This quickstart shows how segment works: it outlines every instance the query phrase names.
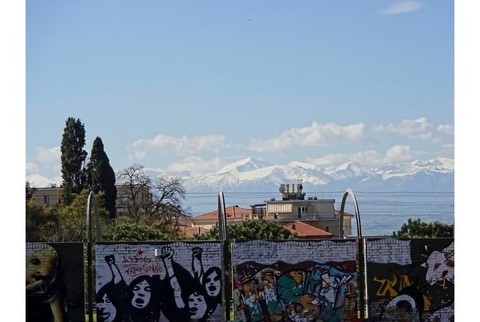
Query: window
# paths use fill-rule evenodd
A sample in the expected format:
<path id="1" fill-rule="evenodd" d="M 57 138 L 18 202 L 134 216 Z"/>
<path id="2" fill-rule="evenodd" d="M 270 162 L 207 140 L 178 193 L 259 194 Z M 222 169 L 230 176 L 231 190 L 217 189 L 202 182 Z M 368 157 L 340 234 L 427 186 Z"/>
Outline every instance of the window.
<path id="1" fill-rule="evenodd" d="M 127 195 L 126 193 L 122 195 L 121 198 L 121 202 L 125 204 L 128 203 L 129 199 L 128 193 Z"/>
<path id="2" fill-rule="evenodd" d="M 45 195 L 43 196 L 44 202 L 44 204 L 49 204 L 49 195 Z"/>

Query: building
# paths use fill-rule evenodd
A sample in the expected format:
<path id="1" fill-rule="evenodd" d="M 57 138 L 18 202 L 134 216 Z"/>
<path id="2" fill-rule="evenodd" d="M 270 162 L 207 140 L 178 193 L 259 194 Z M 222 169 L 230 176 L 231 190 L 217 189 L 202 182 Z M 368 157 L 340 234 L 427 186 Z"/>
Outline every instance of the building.
<path id="1" fill-rule="evenodd" d="M 135 213 L 144 211 L 143 206 L 152 202 L 153 197 L 148 186 L 144 185 L 130 185 L 127 184 L 123 185 L 116 185 L 117 193 L 116 201 L 116 205 L 117 213 Z"/>
<path id="2" fill-rule="evenodd" d="M 133 207 L 135 205 L 142 205 L 152 201 L 152 195 L 147 186 L 116 185 L 117 190 L 116 207 L 118 212 L 121 213 L 127 212 L 129 207 Z M 39 206 L 47 206 L 54 207 L 62 203 L 63 193 L 63 188 L 53 185 L 49 187 L 33 188 L 32 199 L 35 204 Z M 133 195 L 135 198 L 135 202 L 132 201 Z"/>
<path id="3" fill-rule="evenodd" d="M 45 206 L 54 207 L 61 204 L 63 196 L 63 188 L 53 185 L 49 187 L 38 188 L 34 188 L 32 195 L 32 199 L 35 204 L 39 206 Z"/>
<path id="4" fill-rule="evenodd" d="M 340 212 L 334 208 L 335 199 L 319 199 L 316 197 L 310 197 L 306 199 L 302 184 L 282 184 L 279 189 L 281 193 L 281 200 L 272 199 L 261 203 L 251 205 L 250 209 L 233 206 L 226 207 L 227 220 L 227 224 L 237 223 L 248 220 L 268 220 L 276 222 L 284 226 L 302 238 L 330 238 L 339 236 Z M 200 227 L 203 229 L 210 229 L 218 223 L 218 211 L 216 210 L 208 213 L 193 217 L 189 219 L 191 227 Z M 351 221 L 353 215 L 344 212 L 344 218 L 343 225 L 344 235 L 351 235 L 352 230 Z"/>
<path id="5" fill-rule="evenodd" d="M 308 197 L 306 200 L 302 184 L 282 184 L 279 189 L 281 196 L 281 200 L 272 199 L 260 204 L 252 205 L 252 216 L 267 220 L 273 220 L 279 222 L 289 222 L 295 220 L 302 222 L 331 233 L 335 236 L 339 236 L 340 211 L 334 209 L 335 199 L 319 199 L 316 197 Z M 344 218 L 343 227 L 344 235 L 351 235 L 352 228 L 351 221 L 353 215 L 345 213 Z"/>
<path id="6" fill-rule="evenodd" d="M 198 227 L 204 229 L 208 231 L 216 225 L 218 224 L 218 210 L 210 212 L 193 217 L 188 218 L 187 226 Z M 250 209 L 240 207 L 236 205 L 225 207 L 227 222 L 227 224 L 238 223 L 248 220 L 251 216 L 252 210 Z"/>
<path id="7" fill-rule="evenodd" d="M 319 199 L 315 197 L 305 197 L 302 184 L 282 184 L 279 189 L 282 197 L 278 200 L 274 199 L 251 205 L 249 209 L 240 207 L 236 205 L 226 207 L 227 224 L 242 222 L 248 220 L 271 220 L 283 225 L 288 229 L 295 232 L 300 238 L 327 238 L 339 236 L 340 211 L 334 208 L 335 199 Z M 122 214 L 131 211 L 142 211 L 142 209 L 134 209 L 145 202 L 151 200 L 152 196 L 147 187 L 121 185 L 117 185 L 117 211 Z M 183 223 L 186 235 L 201 234 L 209 230 L 218 223 L 218 209 L 195 217 L 189 218 Z M 35 188 L 32 198 L 37 205 L 46 205 L 54 207 L 62 202 L 63 191 L 61 187 L 52 186 L 44 188 Z M 344 212 L 343 228 L 345 237 L 352 234 L 351 220 L 353 215 Z M 135 195 L 136 202 L 132 203 L 132 195 Z"/>

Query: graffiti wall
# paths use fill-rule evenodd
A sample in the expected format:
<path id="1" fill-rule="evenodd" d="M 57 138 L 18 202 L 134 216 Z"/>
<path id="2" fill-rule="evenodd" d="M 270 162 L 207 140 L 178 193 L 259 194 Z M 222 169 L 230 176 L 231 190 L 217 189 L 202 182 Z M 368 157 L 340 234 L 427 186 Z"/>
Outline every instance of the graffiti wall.
<path id="1" fill-rule="evenodd" d="M 83 243 L 32 243 L 28 242 L 26 245 L 26 322 L 62 322 L 85 321 L 84 300 Z"/>
<path id="2" fill-rule="evenodd" d="M 348 321 L 356 318 L 356 287 L 357 283 L 356 262 L 356 245 L 354 241 L 267 241 L 256 240 L 252 241 L 236 243 L 232 245 L 234 320 L 238 322 L 291 321 Z"/>
<path id="3" fill-rule="evenodd" d="M 222 282 L 221 273 L 221 243 L 215 242 L 200 243 L 195 242 L 156 243 L 96 244 L 96 289 L 97 321 L 115 322 L 120 321 L 223 321 L 223 311 L 221 297 Z"/>
<path id="4" fill-rule="evenodd" d="M 454 317 L 454 239 L 380 239 L 367 241 L 367 276 L 369 311 L 369 316 L 372 321 L 453 321 Z"/>

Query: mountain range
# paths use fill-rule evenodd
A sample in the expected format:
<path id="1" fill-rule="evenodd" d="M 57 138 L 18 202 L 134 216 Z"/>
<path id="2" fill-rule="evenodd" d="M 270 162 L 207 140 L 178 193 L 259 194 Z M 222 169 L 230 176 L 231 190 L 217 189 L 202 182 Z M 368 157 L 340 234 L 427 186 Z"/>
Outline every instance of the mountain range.
<path id="1" fill-rule="evenodd" d="M 355 162 L 350 162 L 335 166 L 323 168 L 313 164 L 294 161 L 284 165 L 275 165 L 260 159 L 246 158 L 227 165 L 219 170 L 200 176 L 192 177 L 187 175 L 182 178 L 187 192 L 216 192 L 277 191 L 281 183 L 302 183 L 305 191 L 313 190 L 334 191 L 345 191 L 348 187 L 354 191 L 370 191 L 374 192 L 391 191 L 430 192 L 454 192 L 454 163 L 452 159 L 443 158 L 424 161 L 415 161 L 404 163 L 392 164 L 377 168 L 369 168 Z"/>
<path id="2" fill-rule="evenodd" d="M 305 191 L 345 191 L 348 187 L 354 191 L 393 192 L 403 191 L 412 192 L 454 192 L 454 160 L 445 158 L 391 164 L 377 168 L 370 168 L 355 162 L 351 162 L 329 167 L 322 167 L 309 163 L 293 161 L 285 165 L 276 165 L 257 158 L 245 158 L 227 165 L 219 170 L 201 175 L 192 175 L 186 171 L 180 174 L 151 172 L 147 171 L 148 175 L 152 177 L 163 176 L 180 176 L 185 188 L 188 193 L 204 192 L 210 193 L 225 192 L 277 192 L 280 184 L 295 183 L 302 183 Z M 42 176 L 34 175 L 26 178 L 34 187 L 45 187 L 54 184 Z"/>

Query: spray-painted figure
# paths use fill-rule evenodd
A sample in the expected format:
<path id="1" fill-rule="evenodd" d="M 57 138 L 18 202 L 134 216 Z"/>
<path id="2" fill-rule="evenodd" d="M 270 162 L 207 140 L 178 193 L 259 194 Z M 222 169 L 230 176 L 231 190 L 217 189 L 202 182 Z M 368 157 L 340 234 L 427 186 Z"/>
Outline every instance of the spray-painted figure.
<path id="1" fill-rule="evenodd" d="M 103 286 L 96 295 L 97 319 L 98 321 L 103 322 L 115 322 L 120 320 L 117 317 L 117 309 L 108 295 L 107 290 Z"/>
<path id="2" fill-rule="evenodd" d="M 158 276 L 141 275 L 134 279 L 129 285 L 127 309 L 125 311 L 125 318 L 129 321 L 158 321 L 160 315 L 160 311 L 158 290 Z"/>
<path id="3" fill-rule="evenodd" d="M 189 317 L 191 321 L 207 321 L 208 315 L 207 316 L 208 304 L 206 299 L 206 295 L 203 288 L 199 284 L 195 283 L 196 285 L 191 293 L 188 298 L 188 305 Z"/>
<path id="4" fill-rule="evenodd" d="M 186 304 L 188 300 L 188 289 L 193 287 L 193 279 L 190 273 L 184 268 L 173 260 L 174 250 L 169 246 L 164 246 L 161 250 L 161 264 L 163 268 L 160 273 L 157 283 L 157 288 L 159 289 L 160 303 L 161 311 L 169 321 L 188 321 L 189 319 L 188 308 Z"/>
<path id="5" fill-rule="evenodd" d="M 110 281 L 101 287 L 97 293 L 97 310 L 99 322 L 112 322 L 135 321 L 141 322 L 149 321 L 186 321 L 205 322 L 209 320 L 213 313 L 220 314 L 216 311 L 221 305 L 221 271 L 218 267 L 210 268 L 204 273 L 202 258 L 202 249 L 198 247 L 192 248 L 192 273 L 174 260 L 175 250 L 169 246 L 162 246 L 158 266 L 158 274 L 152 275 L 138 275 L 127 285 L 115 261 L 114 255 L 105 256 L 105 259 L 109 266 L 112 277 Z"/>
<path id="6" fill-rule="evenodd" d="M 192 249 L 192 269 L 195 281 L 198 289 L 198 285 L 200 285 L 202 290 L 197 292 L 197 294 L 203 294 L 207 307 L 204 317 L 212 316 L 217 308 L 220 309 L 221 303 L 222 290 L 221 269 L 218 267 L 211 267 L 204 272 L 202 257 L 203 250 L 197 246 Z"/>
<path id="7" fill-rule="evenodd" d="M 114 255 L 104 256 L 110 269 L 111 275 L 111 280 L 102 287 L 97 293 L 96 298 L 97 316 L 100 322 L 113 322 L 122 321 L 125 304 L 127 300 L 128 286 L 123 278 L 121 273 L 115 261 Z"/>
<path id="8" fill-rule="evenodd" d="M 31 248 L 27 248 L 26 255 L 26 322 L 65 322 L 70 321 L 67 310 L 67 303 L 64 284 L 62 280 L 59 255 L 53 247 L 45 244 L 39 244 Z"/>

